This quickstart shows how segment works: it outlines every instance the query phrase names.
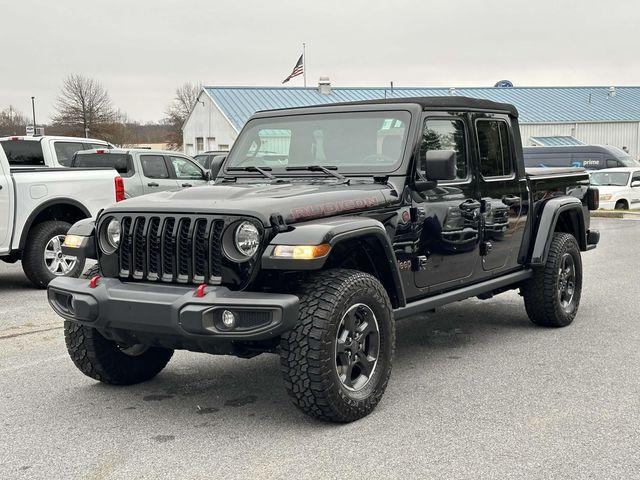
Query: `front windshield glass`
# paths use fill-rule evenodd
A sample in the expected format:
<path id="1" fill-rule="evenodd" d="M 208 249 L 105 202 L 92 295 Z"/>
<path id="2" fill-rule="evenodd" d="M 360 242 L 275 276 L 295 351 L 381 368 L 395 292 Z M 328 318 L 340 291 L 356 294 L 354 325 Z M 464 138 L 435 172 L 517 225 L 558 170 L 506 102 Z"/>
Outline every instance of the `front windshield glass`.
<path id="1" fill-rule="evenodd" d="M 618 160 L 626 167 L 635 167 L 640 166 L 630 155 L 629 155 L 622 157 L 618 157 Z"/>
<path id="2" fill-rule="evenodd" d="M 603 171 L 599 172 L 591 173 L 591 184 L 597 186 L 626 186 L 629 178 L 630 173 L 622 172 L 610 172 Z"/>
<path id="3" fill-rule="evenodd" d="M 340 170 L 355 171 L 392 171 L 402 159 L 410 121 L 410 113 L 405 111 L 382 111 L 380 112 L 354 112 L 288 116 L 258 119 L 250 121 L 235 145 L 224 167 L 271 167 L 276 175 L 279 169 L 283 174 L 286 167 L 325 166 L 335 166 Z"/>

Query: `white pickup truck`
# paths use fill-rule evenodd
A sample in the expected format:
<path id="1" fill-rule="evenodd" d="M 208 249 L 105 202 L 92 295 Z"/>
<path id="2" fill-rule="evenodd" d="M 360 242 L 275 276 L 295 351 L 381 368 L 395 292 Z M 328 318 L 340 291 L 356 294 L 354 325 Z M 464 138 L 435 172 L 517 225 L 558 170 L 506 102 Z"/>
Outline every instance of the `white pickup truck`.
<path id="1" fill-rule="evenodd" d="M 114 169 L 76 169 L 41 167 L 19 168 L 11 169 L 3 149 L 0 145 L 0 260 L 10 263 L 20 260 L 27 278 L 38 287 L 46 287 L 53 278 L 59 276 L 79 276 L 84 267 L 84 259 L 62 255 L 61 245 L 69 228 L 79 220 L 95 216 L 98 211 L 124 198 L 124 186 L 121 178 Z"/>
<path id="2" fill-rule="evenodd" d="M 110 149 L 114 146 L 103 140 L 75 137 L 51 136 L 13 136 L 0 138 L 0 143 L 12 168 L 27 167 L 69 167 L 73 156 L 78 151 L 90 149 Z"/>

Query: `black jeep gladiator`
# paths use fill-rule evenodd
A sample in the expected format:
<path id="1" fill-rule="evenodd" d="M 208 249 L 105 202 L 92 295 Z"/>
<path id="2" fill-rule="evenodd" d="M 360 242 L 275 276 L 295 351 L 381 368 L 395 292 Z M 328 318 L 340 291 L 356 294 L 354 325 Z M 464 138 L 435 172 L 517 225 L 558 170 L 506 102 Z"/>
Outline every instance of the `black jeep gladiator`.
<path id="1" fill-rule="evenodd" d="M 65 337 L 70 357 L 84 374 L 109 384 L 133 384 L 151 379 L 165 367 L 175 349 L 250 357 L 266 352 L 279 353 L 284 383 L 294 403 L 306 413 L 327 421 L 350 422 L 371 413 L 382 396 L 389 378 L 395 349 L 395 320 L 470 297 L 487 299 L 506 290 L 519 289 L 530 321 L 549 328 L 571 324 L 579 307 L 582 282 L 581 252 L 596 247 L 600 233 L 589 228 L 589 210 L 597 208 L 598 194 L 583 169 L 550 169 L 525 171 L 516 109 L 510 105 L 460 97 L 395 99 L 262 112 L 250 118 L 227 157 L 212 162 L 215 184 L 174 192 L 164 192 L 127 200 L 103 210 L 95 220 L 80 221 L 70 231 L 64 247 L 67 254 L 99 260 L 83 279 L 57 278 L 50 283 L 48 297 L 52 308 L 65 319 Z"/>

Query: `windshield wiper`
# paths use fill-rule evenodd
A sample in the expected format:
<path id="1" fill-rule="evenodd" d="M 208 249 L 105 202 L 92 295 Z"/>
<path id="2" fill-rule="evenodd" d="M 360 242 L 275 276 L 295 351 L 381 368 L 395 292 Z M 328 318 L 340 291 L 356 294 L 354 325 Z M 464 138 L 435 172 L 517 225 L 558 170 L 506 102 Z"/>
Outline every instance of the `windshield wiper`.
<path id="1" fill-rule="evenodd" d="M 316 172 L 322 172 L 337 179 L 342 183 L 349 184 L 349 179 L 337 172 L 332 170 L 336 170 L 339 168 L 335 166 L 307 165 L 309 166 L 300 166 L 286 167 L 286 171 L 303 171 L 301 170 Z"/>
<path id="2" fill-rule="evenodd" d="M 247 167 L 229 167 L 225 170 L 230 171 L 240 171 L 253 172 L 257 172 L 261 174 L 265 177 L 271 180 L 280 180 L 269 172 L 269 171 L 273 170 L 269 167 L 245 166 Z"/>

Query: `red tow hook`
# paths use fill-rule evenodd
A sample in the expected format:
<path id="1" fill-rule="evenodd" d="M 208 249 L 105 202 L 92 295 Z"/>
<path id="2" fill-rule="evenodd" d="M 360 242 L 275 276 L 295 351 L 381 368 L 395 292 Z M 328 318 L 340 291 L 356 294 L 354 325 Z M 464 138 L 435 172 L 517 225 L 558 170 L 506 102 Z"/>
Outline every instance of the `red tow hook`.
<path id="1" fill-rule="evenodd" d="M 93 289 L 97 287 L 101 278 L 98 274 L 90 279 L 89 286 L 89 288 Z"/>
<path id="2" fill-rule="evenodd" d="M 205 290 L 207 286 L 207 284 L 202 284 L 198 286 L 195 293 L 195 297 L 200 298 L 204 297 L 206 294 Z"/>

